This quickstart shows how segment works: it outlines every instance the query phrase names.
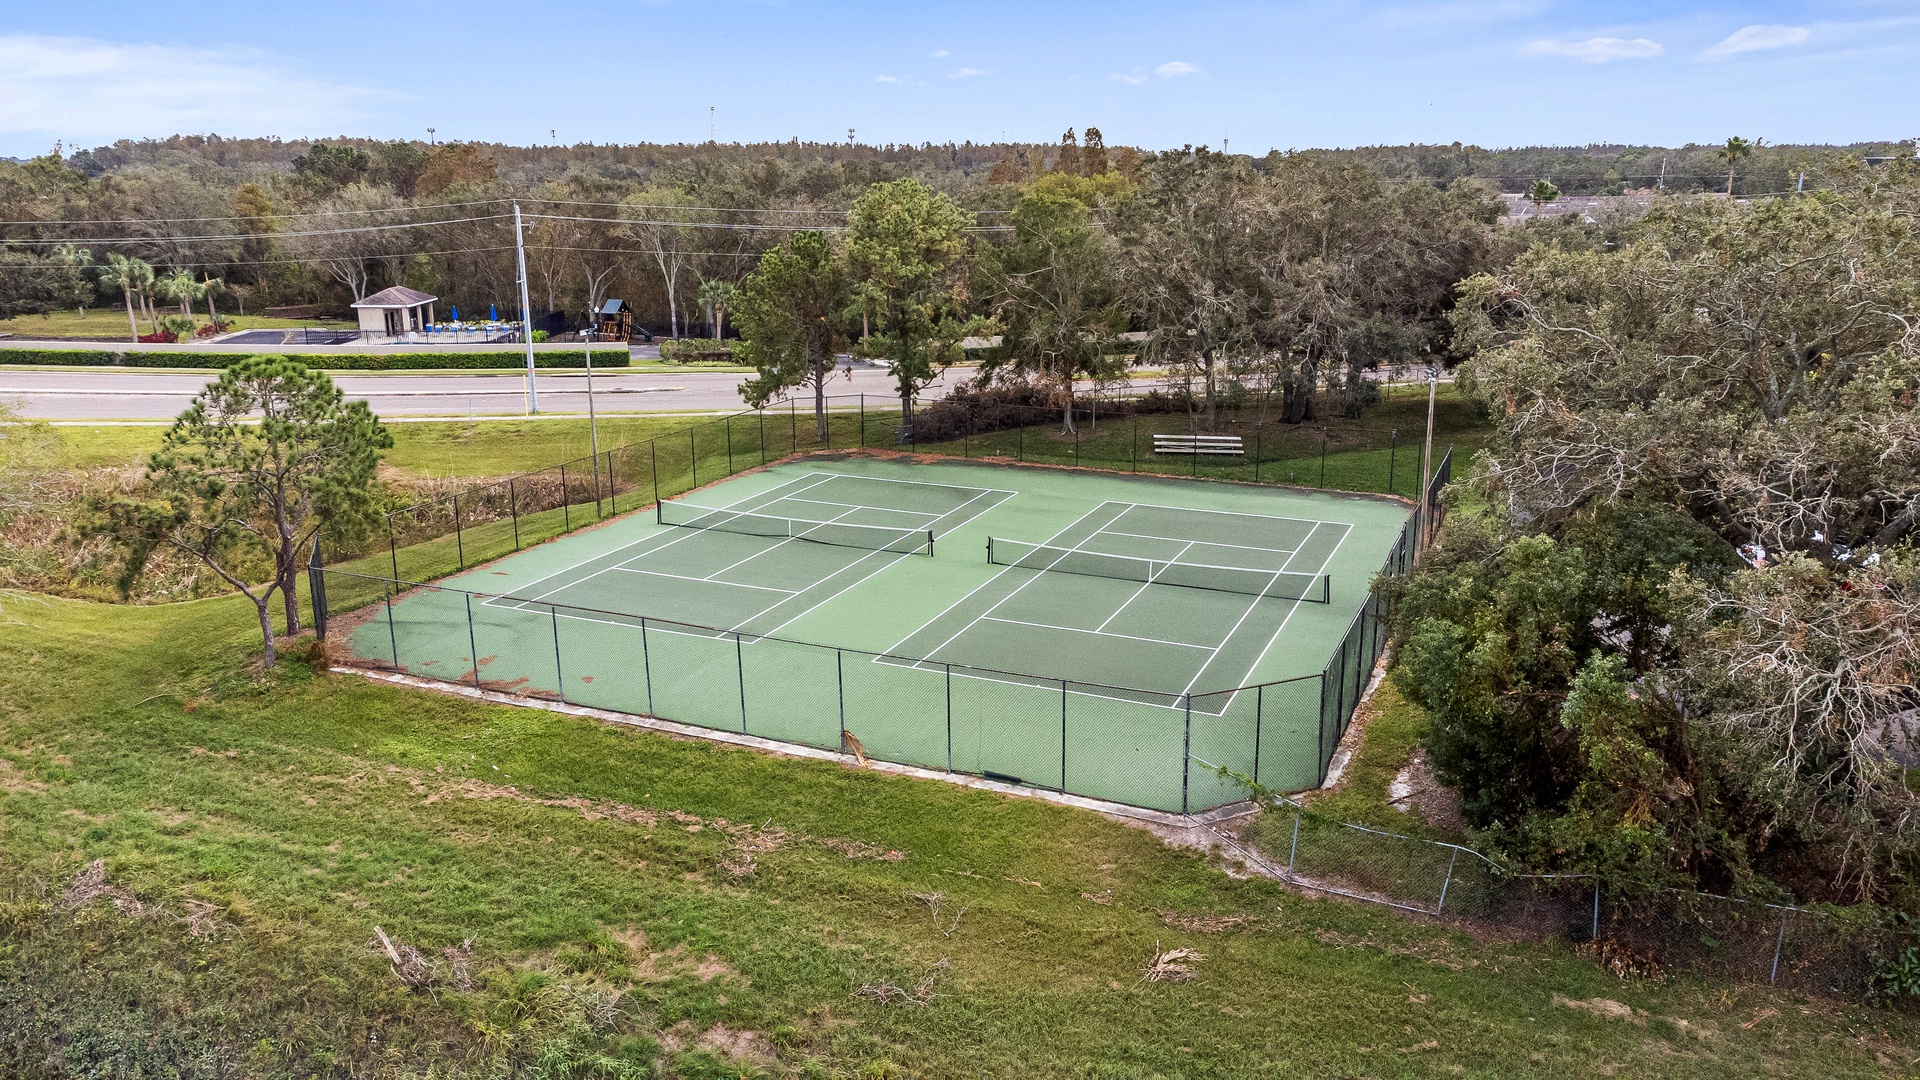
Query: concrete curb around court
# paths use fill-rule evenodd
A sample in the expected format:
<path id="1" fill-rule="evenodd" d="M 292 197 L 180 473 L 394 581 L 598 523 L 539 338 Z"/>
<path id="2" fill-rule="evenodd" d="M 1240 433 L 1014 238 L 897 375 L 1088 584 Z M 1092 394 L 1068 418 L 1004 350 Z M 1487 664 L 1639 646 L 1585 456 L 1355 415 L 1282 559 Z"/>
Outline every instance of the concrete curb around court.
<path id="1" fill-rule="evenodd" d="M 849 754 L 755 736 L 614 711 L 526 697 L 402 674 L 334 664 L 328 670 L 411 688 L 460 696 L 490 703 L 536 709 L 645 729 L 677 737 L 722 743 L 781 756 L 847 765 L 857 760 Z M 1187 816 L 1065 793 L 989 780 L 980 777 L 870 759 L 869 770 L 891 776 L 935 781 L 1011 796 L 1036 799 L 1101 814 L 1175 836 L 1166 837 L 1185 846 L 1212 847 L 1212 843 L 1201 838 L 1213 824 L 1248 814 L 1253 805 L 1243 801 Z"/>

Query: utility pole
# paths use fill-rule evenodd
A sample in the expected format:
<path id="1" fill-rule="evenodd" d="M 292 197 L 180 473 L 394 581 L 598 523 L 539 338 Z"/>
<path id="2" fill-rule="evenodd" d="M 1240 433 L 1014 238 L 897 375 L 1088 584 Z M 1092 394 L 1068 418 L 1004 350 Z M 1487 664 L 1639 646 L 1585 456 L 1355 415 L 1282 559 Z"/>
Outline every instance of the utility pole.
<path id="1" fill-rule="evenodd" d="M 1416 551 L 1416 555 L 1424 550 L 1429 542 L 1430 519 L 1428 500 L 1428 490 L 1431 480 L 1433 435 L 1437 386 L 1437 365 L 1428 365 L 1429 398 L 1420 477 L 1417 492 L 1420 539 Z"/>
<path id="2" fill-rule="evenodd" d="M 522 332 L 525 345 L 526 369 L 526 406 L 528 415 L 538 415 L 535 363 L 530 315 L 530 305 L 521 210 L 516 199 L 513 204 L 518 284 L 522 309 Z"/>
<path id="3" fill-rule="evenodd" d="M 1667 158 L 1663 157 L 1661 164 L 1659 177 L 1657 183 L 1657 190 L 1664 190 L 1664 178 L 1667 167 Z"/>
<path id="4" fill-rule="evenodd" d="M 583 350 L 585 354 L 587 399 L 589 414 L 590 438 L 592 459 L 594 463 L 594 476 L 596 507 L 597 513 L 600 496 L 599 456 L 593 390 L 591 350 L 592 328 L 588 327 L 582 331 Z M 608 488 L 612 487 L 611 467 L 609 463 Z"/>
<path id="5" fill-rule="evenodd" d="M 437 129 L 433 127 L 428 127 L 427 130 L 429 134 L 429 141 L 430 147 L 435 145 L 434 137 Z"/>

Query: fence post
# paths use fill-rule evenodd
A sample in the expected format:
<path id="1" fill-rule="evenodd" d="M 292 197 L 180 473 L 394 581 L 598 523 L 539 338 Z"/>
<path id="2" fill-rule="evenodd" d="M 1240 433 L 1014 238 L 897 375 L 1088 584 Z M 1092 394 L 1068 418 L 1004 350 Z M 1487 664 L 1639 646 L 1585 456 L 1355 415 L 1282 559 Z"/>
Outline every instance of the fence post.
<path id="1" fill-rule="evenodd" d="M 1130 439 L 1130 452 L 1131 472 L 1138 473 L 1137 449 L 1139 417 L 1137 411 L 1132 420 Z"/>
<path id="2" fill-rule="evenodd" d="M 470 640 L 470 648 L 472 655 L 474 686 L 481 689 L 480 666 L 480 660 L 477 649 L 477 642 L 472 614 L 472 593 L 463 593 Z"/>
<path id="3" fill-rule="evenodd" d="M 390 640 L 390 649 L 392 653 L 394 669 L 398 672 L 402 670 L 397 648 L 397 635 L 395 629 L 391 602 L 392 592 L 383 585 L 383 596 L 385 600 L 386 611 Z M 397 589 L 398 584 L 396 580 L 392 586 Z"/>
<path id="4" fill-rule="evenodd" d="M 654 502 L 658 505 L 660 498 L 659 476 L 657 465 L 657 438 L 648 442 L 650 461 L 650 471 L 654 497 Z"/>
<path id="5" fill-rule="evenodd" d="M 764 466 L 766 461 L 765 421 L 764 406 L 757 411 L 760 465 Z"/>
<path id="6" fill-rule="evenodd" d="M 844 679 L 843 662 L 844 654 L 842 650 L 836 649 L 836 680 L 839 708 L 840 748 L 844 754 L 846 747 L 846 729 Z"/>
<path id="7" fill-rule="evenodd" d="M 556 679 L 560 701 L 566 703 L 564 680 L 560 641 L 558 631 L 557 606 L 550 605 L 550 611 L 556 663 Z"/>
<path id="8" fill-rule="evenodd" d="M 459 503 L 459 494 L 457 490 L 452 496 L 452 505 L 456 528 L 456 540 L 457 556 L 460 568 L 464 571 L 464 557 L 463 534 Z"/>
<path id="9" fill-rule="evenodd" d="M 1187 814 L 1189 806 L 1190 748 L 1191 742 L 1191 693 L 1183 694 L 1184 702 L 1184 722 L 1182 768 L 1182 801 L 1181 814 Z"/>
<path id="10" fill-rule="evenodd" d="M 1024 440 L 1025 426 L 1019 427 L 1016 462 L 1024 462 Z"/>
<path id="11" fill-rule="evenodd" d="M 953 771 L 952 695 L 952 666 L 950 662 L 945 665 L 946 725 L 947 763 L 947 771 L 950 775 Z"/>
<path id="12" fill-rule="evenodd" d="M 1595 880 L 1591 930 L 1590 935 L 1590 940 L 1597 940 L 1600 911 L 1600 903 L 1601 891 L 1600 879 L 1596 876 Z"/>
<path id="13" fill-rule="evenodd" d="M 1254 458 L 1253 482 L 1258 483 L 1260 474 L 1263 433 L 1263 426 L 1256 423 L 1256 448 Z"/>
<path id="14" fill-rule="evenodd" d="M 727 475 L 732 476 L 735 470 L 731 433 L 731 416 L 723 417 L 724 434 L 727 450 Z"/>
<path id="15" fill-rule="evenodd" d="M 744 661 L 741 634 L 737 630 L 734 634 L 736 641 L 736 660 L 740 699 L 742 714 L 742 733 L 747 733 L 748 729 L 746 696 L 744 682 Z"/>
<path id="16" fill-rule="evenodd" d="M 397 550 L 393 528 L 392 513 L 387 513 L 386 519 L 392 569 L 392 578 L 396 583 L 399 579 L 397 560 Z"/>
<path id="17" fill-rule="evenodd" d="M 1776 938 L 1776 946 L 1770 970 L 1769 985 L 1775 984 L 1777 980 L 1777 974 L 1784 941 L 1784 935 L 1788 921 L 1791 916 L 1791 911 L 1783 908 L 1781 925 Z"/>
<path id="18" fill-rule="evenodd" d="M 864 393 L 860 393 L 859 405 L 858 422 L 859 428 L 859 448 L 864 449 Z"/>
<path id="19" fill-rule="evenodd" d="M 1322 435 L 1322 452 L 1320 464 L 1320 473 L 1318 487 L 1325 488 L 1325 477 L 1328 439 L 1324 428 L 1321 433 Z"/>
<path id="20" fill-rule="evenodd" d="M 1290 883 L 1294 878 L 1294 871 L 1301 821 L 1304 811 L 1300 805 L 1294 805 L 1294 818 L 1285 878 Z"/>
<path id="21" fill-rule="evenodd" d="M 514 541 L 514 547 L 517 552 L 521 549 L 521 545 L 517 514 L 517 491 L 515 478 L 509 477 L 509 499 Z"/>
<path id="22" fill-rule="evenodd" d="M 313 538 L 308 567 L 310 604 L 312 609 L 312 620 L 317 640 L 325 641 L 326 635 L 327 609 L 323 564 L 321 558 L 319 536 Z"/>
<path id="23" fill-rule="evenodd" d="M 1080 433 L 1077 425 L 1074 431 L 1074 462 L 1077 468 L 1081 462 L 1080 453 Z M 1069 414 L 1071 414 L 1071 407 L 1069 407 Z"/>
<path id="24" fill-rule="evenodd" d="M 1252 778 L 1257 785 L 1259 777 L 1259 769 L 1261 734 L 1263 711 L 1264 685 L 1256 686 L 1256 720 Z"/>
<path id="25" fill-rule="evenodd" d="M 1397 462 L 1397 427 L 1390 430 L 1390 454 L 1389 479 L 1387 490 L 1389 494 L 1395 494 L 1395 469 Z"/>
<path id="26" fill-rule="evenodd" d="M 568 492 L 566 476 L 566 467 L 563 461 L 559 467 L 561 486 L 561 498 L 563 506 L 563 532 L 570 531 L 570 497 Z"/>
<path id="27" fill-rule="evenodd" d="M 643 655 L 643 675 L 647 699 L 647 715 L 658 717 L 654 707 L 653 691 L 651 682 L 650 653 L 648 644 L 646 619 L 642 617 L 640 621 L 641 639 Z"/>
<path id="28" fill-rule="evenodd" d="M 690 462 L 690 490 L 698 487 L 697 478 L 697 445 L 695 435 L 696 427 L 689 427 Z"/>
<path id="29" fill-rule="evenodd" d="M 1064 795 L 1066 787 L 1067 750 L 1068 696 L 1068 679 L 1061 679 L 1062 697 L 1061 722 L 1061 775 L 1059 791 Z"/>
<path id="30" fill-rule="evenodd" d="M 613 457 L 615 450 L 606 451 L 607 499 L 610 512 L 617 516 L 617 486 L 613 469 Z"/>
<path id="31" fill-rule="evenodd" d="M 1458 859 L 1459 847 L 1453 846 L 1449 865 L 1435 910 L 1435 914 L 1439 915 L 1443 912 L 1445 900 L 1450 887 L 1451 879 Z"/>

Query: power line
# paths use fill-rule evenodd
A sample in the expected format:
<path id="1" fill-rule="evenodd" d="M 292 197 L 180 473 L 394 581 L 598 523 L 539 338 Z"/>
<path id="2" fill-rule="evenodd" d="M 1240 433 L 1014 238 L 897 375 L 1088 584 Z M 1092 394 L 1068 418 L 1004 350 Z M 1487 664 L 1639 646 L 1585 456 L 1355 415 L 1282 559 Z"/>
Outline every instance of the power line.
<path id="1" fill-rule="evenodd" d="M 170 224 L 202 222 L 276 220 L 388 213 L 402 213 L 426 210 L 449 209 L 500 204 L 512 201 L 502 198 L 496 199 L 450 203 L 442 203 L 386 208 L 276 213 L 209 217 L 155 218 L 44 219 L 34 220 L 0 221 L 0 226 L 135 224 Z"/>
<path id="2" fill-rule="evenodd" d="M 67 245 L 77 242 L 116 244 L 167 243 L 185 243 L 340 235 L 403 230 L 464 223 L 503 220 L 509 215 L 485 215 L 473 217 L 345 228 L 256 233 L 209 235 L 156 235 L 125 237 L 72 237 L 53 239 L 11 239 L 0 242 L 4 244 L 47 246 Z"/>

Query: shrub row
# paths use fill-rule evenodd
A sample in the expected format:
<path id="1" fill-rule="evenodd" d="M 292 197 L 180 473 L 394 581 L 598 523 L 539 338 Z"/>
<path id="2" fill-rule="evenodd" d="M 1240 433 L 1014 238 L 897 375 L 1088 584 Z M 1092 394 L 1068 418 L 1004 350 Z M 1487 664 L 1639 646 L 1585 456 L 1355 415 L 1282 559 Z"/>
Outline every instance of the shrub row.
<path id="1" fill-rule="evenodd" d="M 269 348 L 257 354 L 60 349 L 0 349 L 0 365 L 109 366 L 221 369 L 249 355 L 279 355 Z M 330 370 L 376 371 L 436 369 L 512 369 L 524 367 L 525 355 L 521 350 L 462 353 L 402 352 L 383 354 L 287 354 L 312 366 Z M 583 368 L 586 360 L 581 353 L 569 351 L 557 353 L 536 353 L 536 365 L 543 368 Z M 594 367 L 628 367 L 628 356 L 623 350 L 596 350 Z"/>
<path id="2" fill-rule="evenodd" d="M 1052 422 L 1059 418 L 1064 402 L 1057 387 L 1028 383 L 1019 383 L 982 389 L 962 385 L 939 401 L 920 407 L 915 416 L 915 436 L 920 443 L 931 443 Z M 1194 404 L 1184 390 L 1176 389 L 1170 393 L 1156 389 L 1141 397 L 1115 400 L 1102 398 L 1097 404 L 1099 418 L 1144 414 L 1188 413 Z M 1089 399 L 1076 402 L 1076 416 L 1090 415 L 1096 404 Z"/>
<path id="3" fill-rule="evenodd" d="M 679 363 L 713 362 L 720 363 L 732 363 L 737 361 L 734 352 L 736 342 L 730 339 L 683 338 L 662 340 L 660 344 L 660 355 L 663 360 Z"/>

